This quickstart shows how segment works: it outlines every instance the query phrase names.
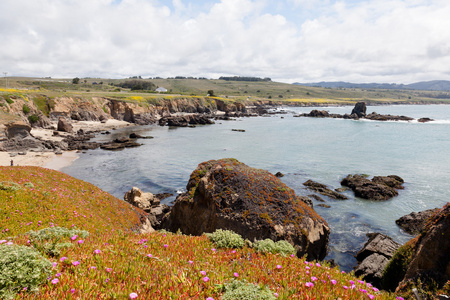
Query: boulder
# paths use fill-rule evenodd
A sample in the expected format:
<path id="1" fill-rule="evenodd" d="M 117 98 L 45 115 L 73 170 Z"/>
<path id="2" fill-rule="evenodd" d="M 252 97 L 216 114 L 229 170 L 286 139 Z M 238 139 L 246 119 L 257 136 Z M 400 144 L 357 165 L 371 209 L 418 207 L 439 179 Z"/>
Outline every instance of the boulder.
<path id="1" fill-rule="evenodd" d="M 434 121 L 435 120 L 427 117 L 422 117 L 424 118 L 420 118 L 419 117 L 418 122 L 423 123 Z"/>
<path id="2" fill-rule="evenodd" d="M 8 139 L 16 138 L 16 137 L 20 138 L 24 138 L 30 136 L 31 129 L 30 125 L 26 123 L 21 121 L 16 121 L 18 122 L 13 122 L 5 124 L 5 132 Z"/>
<path id="3" fill-rule="evenodd" d="M 268 171 L 252 168 L 234 159 L 221 159 L 201 163 L 191 175 L 186 188 L 188 191 L 178 196 L 171 211 L 163 221 L 161 227 L 174 232 L 181 230 L 184 234 L 199 235 L 221 229 L 231 230 L 252 241 L 269 238 L 275 241 L 286 240 L 296 248 L 298 257 L 307 255 L 309 259 L 323 259 L 326 255 L 330 230 L 327 223 L 316 212 L 297 197 L 294 191 L 288 187 Z"/>
<path id="4" fill-rule="evenodd" d="M 164 215 L 170 210 L 169 206 L 160 203 L 160 199 L 164 198 L 165 194 L 154 195 L 148 192 L 146 193 L 142 192 L 139 188 L 133 187 L 130 191 L 126 192 L 124 196 L 124 200 L 129 203 L 139 208 L 148 213 L 147 217 L 150 223 L 152 228 L 159 228 L 160 223 Z"/>
<path id="5" fill-rule="evenodd" d="M 406 232 L 413 235 L 417 235 L 421 232 L 425 225 L 427 220 L 436 213 L 440 209 L 430 209 L 425 211 L 417 212 L 413 212 L 407 215 L 403 216 L 395 221 L 397 225 L 403 229 Z"/>
<path id="6" fill-rule="evenodd" d="M 354 108 L 353 109 L 351 113 L 351 115 L 356 114 L 358 118 L 361 118 L 366 116 L 366 106 L 365 102 L 360 102 L 356 103 Z"/>
<path id="7" fill-rule="evenodd" d="M 397 251 L 385 270 L 383 278 L 383 288 L 393 291 L 394 289 L 398 292 L 408 292 L 412 287 L 419 286 L 424 290 L 434 290 L 445 288 L 450 278 L 450 203 L 447 203 L 444 207 L 436 212 L 429 220 L 418 236 L 405 244 Z"/>
<path id="8" fill-rule="evenodd" d="M 362 276 L 364 280 L 370 282 L 377 287 L 380 288 L 384 269 L 388 263 L 389 259 L 391 259 L 395 252 L 401 245 L 390 238 L 390 237 L 380 233 L 369 233 L 368 235 L 369 239 L 361 250 L 357 253 L 356 258 L 358 262 L 358 265 L 355 269 L 355 276 Z"/>
<path id="9" fill-rule="evenodd" d="M 330 198 L 342 200 L 345 200 L 349 198 L 346 196 L 328 188 L 326 185 L 310 180 L 307 181 L 303 183 L 307 188 L 319 193 Z"/>
<path id="10" fill-rule="evenodd" d="M 357 197 L 372 200 L 379 200 L 377 201 L 387 200 L 398 195 L 397 189 L 403 188 L 403 179 L 398 176 L 394 175 L 384 176 L 376 176 L 370 181 L 365 175 L 354 174 L 356 175 L 349 175 L 341 181 L 341 185 L 346 186 L 352 189 Z"/>
<path id="11" fill-rule="evenodd" d="M 61 117 L 60 117 L 58 121 L 57 128 L 58 131 L 66 132 L 71 133 L 73 129 L 73 127 L 65 118 Z"/>

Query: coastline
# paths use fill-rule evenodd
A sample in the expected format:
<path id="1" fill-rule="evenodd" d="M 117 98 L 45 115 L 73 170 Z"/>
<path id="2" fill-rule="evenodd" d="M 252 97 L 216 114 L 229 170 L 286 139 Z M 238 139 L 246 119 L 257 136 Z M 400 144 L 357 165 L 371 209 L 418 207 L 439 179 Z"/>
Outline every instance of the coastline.
<path id="1" fill-rule="evenodd" d="M 62 151 L 62 154 L 56 154 L 52 151 L 29 151 L 21 154 L 15 153 L 15 155 L 11 157 L 12 152 L 0 151 L 0 166 L 11 166 L 11 160 L 14 166 L 38 166 L 50 169 L 59 170 L 70 165 L 79 157 L 78 151 L 74 150 L 75 151 Z M 112 130 L 123 127 L 132 126 L 135 125 L 125 121 L 110 119 L 105 123 L 93 121 L 81 121 L 73 123 L 74 131 L 81 129 L 85 131 L 94 131 Z M 54 130 L 52 129 L 33 128 L 31 131 L 32 136 L 41 138 L 47 140 L 61 141 L 64 137 L 72 135 L 61 131 L 57 137 L 53 135 Z"/>

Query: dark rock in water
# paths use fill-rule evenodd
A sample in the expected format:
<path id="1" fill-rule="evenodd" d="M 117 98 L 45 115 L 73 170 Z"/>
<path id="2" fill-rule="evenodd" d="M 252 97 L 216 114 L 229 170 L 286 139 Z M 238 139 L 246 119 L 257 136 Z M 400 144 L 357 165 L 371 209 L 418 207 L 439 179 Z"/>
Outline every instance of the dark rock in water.
<path id="1" fill-rule="evenodd" d="M 58 131 L 66 132 L 71 133 L 73 129 L 73 127 L 65 118 L 61 117 L 60 117 L 58 121 L 57 128 Z"/>
<path id="2" fill-rule="evenodd" d="M 278 178 L 280 178 L 285 176 L 283 173 L 279 172 L 278 172 L 274 175 Z"/>
<path id="3" fill-rule="evenodd" d="M 429 288 L 433 290 L 441 289 L 447 284 L 450 278 L 450 204 L 449 201 L 444 207 L 436 212 L 429 220 L 421 232 L 416 238 L 412 239 L 400 248 L 389 263 L 385 271 L 383 279 L 383 288 L 393 291 L 404 292 L 412 286 L 420 286 L 424 289 Z M 418 283 L 419 279 L 421 283 Z"/>
<path id="4" fill-rule="evenodd" d="M 439 209 L 431 209 L 419 212 L 413 212 L 407 215 L 403 216 L 395 221 L 397 225 L 401 227 L 404 231 L 410 234 L 415 235 L 420 233 L 424 227 L 429 218 L 433 216 Z"/>
<path id="5" fill-rule="evenodd" d="M 161 201 L 164 199 L 165 199 L 174 195 L 170 193 L 159 193 L 161 194 L 156 194 L 153 196 Z"/>
<path id="6" fill-rule="evenodd" d="M 325 185 L 311 180 L 309 180 L 303 183 L 306 187 L 323 195 L 334 199 L 344 200 L 348 199 L 348 197 L 330 189 Z"/>
<path id="7" fill-rule="evenodd" d="M 327 111 L 323 110 L 319 111 L 320 110 L 312 110 L 309 114 L 310 117 L 320 117 L 324 118 L 325 117 L 329 117 L 329 113 Z"/>
<path id="8" fill-rule="evenodd" d="M 234 159 L 222 159 L 201 163 L 191 175 L 186 188 L 187 192 L 179 195 L 169 215 L 163 220 L 161 227 L 174 232 L 180 229 L 184 234 L 200 235 L 206 232 L 213 232 L 217 229 L 225 229 L 233 231 L 252 241 L 269 238 L 273 240 L 285 240 L 294 245 L 299 257 L 307 255 L 309 259 L 323 259 L 326 255 L 330 230 L 326 222 L 316 212 L 297 197 L 294 191 L 288 187 L 268 171 L 252 168 Z"/>
<path id="9" fill-rule="evenodd" d="M 349 175 L 341 181 L 341 185 L 346 186 L 350 188 L 354 191 L 356 197 L 372 200 L 387 200 L 398 195 L 397 189 L 402 188 L 403 179 L 398 176 L 394 175 L 384 176 L 377 176 L 370 180 L 365 176 L 357 174 L 355 175 Z"/>
<path id="10" fill-rule="evenodd" d="M 112 142 L 108 143 L 101 144 L 100 147 L 101 149 L 106 150 L 120 150 L 125 148 L 138 147 L 142 145 L 131 140 L 124 138 L 126 139 L 117 139 Z"/>
<path id="11" fill-rule="evenodd" d="M 365 102 L 357 102 L 351 113 L 351 115 L 356 114 L 358 118 L 361 118 L 366 116 L 366 106 Z"/>
<path id="12" fill-rule="evenodd" d="M 419 117 L 418 122 L 422 123 L 431 122 L 429 121 L 433 121 L 435 120 L 430 118 L 424 117 L 426 118 L 420 118 Z"/>
<path id="13" fill-rule="evenodd" d="M 130 139 L 151 139 L 154 137 L 150 136 L 142 136 L 140 135 L 135 133 L 131 133 L 129 136 Z"/>
<path id="14" fill-rule="evenodd" d="M 188 127 L 190 125 L 201 125 L 214 124 L 214 121 L 213 121 L 211 116 L 209 116 L 201 114 L 192 114 L 194 115 L 177 116 L 165 117 L 160 119 L 159 121 L 159 125 L 162 126 L 184 127 Z"/>
<path id="15" fill-rule="evenodd" d="M 245 132 L 245 130 L 241 129 L 232 129 L 232 131 L 239 132 Z"/>
<path id="16" fill-rule="evenodd" d="M 379 288 L 381 287 L 381 282 L 384 270 L 390 259 L 401 245 L 392 240 L 390 237 L 380 233 L 370 233 L 366 235 L 370 238 L 369 239 L 361 250 L 357 253 L 356 258 L 358 262 L 358 265 L 355 269 L 355 276 L 362 276 L 366 281 L 370 282 L 375 286 Z"/>
<path id="17" fill-rule="evenodd" d="M 374 112 L 373 113 L 366 115 L 365 118 L 367 119 L 379 121 L 409 121 L 414 120 L 413 118 L 405 116 L 391 115 L 381 115 Z"/>
<path id="18" fill-rule="evenodd" d="M 319 196 L 314 194 L 310 194 L 309 196 L 308 194 L 308 197 L 317 201 L 321 202 L 325 202 L 325 200 L 324 200 Z"/>
<path id="19" fill-rule="evenodd" d="M 326 204 L 318 204 L 318 206 L 326 208 L 331 208 L 331 206 Z"/>

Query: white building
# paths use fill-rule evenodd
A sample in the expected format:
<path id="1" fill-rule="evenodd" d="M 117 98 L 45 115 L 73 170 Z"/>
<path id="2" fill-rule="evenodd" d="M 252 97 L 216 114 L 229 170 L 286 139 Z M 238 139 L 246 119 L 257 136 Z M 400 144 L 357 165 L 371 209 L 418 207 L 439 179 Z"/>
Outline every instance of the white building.
<path id="1" fill-rule="evenodd" d="M 155 91 L 159 93 L 164 92 L 162 93 L 168 92 L 166 91 L 168 90 L 163 87 L 158 87 Z"/>

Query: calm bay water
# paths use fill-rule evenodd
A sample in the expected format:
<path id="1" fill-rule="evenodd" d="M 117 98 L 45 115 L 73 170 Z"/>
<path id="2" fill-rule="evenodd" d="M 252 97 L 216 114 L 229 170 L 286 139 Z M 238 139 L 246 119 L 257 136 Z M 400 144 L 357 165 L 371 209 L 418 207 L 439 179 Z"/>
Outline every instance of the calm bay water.
<path id="1" fill-rule="evenodd" d="M 144 146 L 118 151 L 90 150 L 62 171 L 72 176 L 92 183 L 121 199 L 126 191 L 134 186 L 153 193 L 169 192 L 175 194 L 184 190 L 191 172 L 203 161 L 228 157 L 236 158 L 250 166 L 268 170 L 273 173 L 280 171 L 286 175 L 280 179 L 300 195 L 312 194 L 301 184 L 310 179 L 326 184 L 333 188 L 340 188 L 340 180 L 348 174 L 399 175 L 405 180 L 405 189 L 399 191 L 400 195 L 386 202 L 376 202 L 355 198 L 351 191 L 345 193 L 351 199 L 344 201 L 325 199 L 330 208 L 318 207 L 315 201 L 315 209 L 329 224 L 331 229 L 329 258 L 334 258 L 344 270 L 350 270 L 356 262 L 353 256 L 364 244 L 367 232 L 381 232 L 389 235 L 399 242 L 404 243 L 412 237 L 399 230 L 395 223 L 396 219 L 408 213 L 442 206 L 449 201 L 450 179 L 450 106 L 438 105 L 421 106 L 384 106 L 368 107 L 368 113 L 374 111 L 381 114 L 405 115 L 416 118 L 429 117 L 437 120 L 429 123 L 360 121 L 337 119 L 293 118 L 294 113 L 307 112 L 315 108 L 284 108 L 291 113 L 267 117 L 245 118 L 234 121 L 219 121 L 214 125 L 171 129 L 167 127 L 147 126 L 115 130 L 112 136 L 97 136 L 98 140 L 107 140 L 135 132 L 144 135 L 151 135 L 155 139 L 139 140 Z M 324 109 L 332 113 L 351 113 L 351 107 L 329 107 Z M 246 132 L 236 132 L 231 129 L 244 129 Z M 166 200 L 172 201 L 175 196 Z"/>

